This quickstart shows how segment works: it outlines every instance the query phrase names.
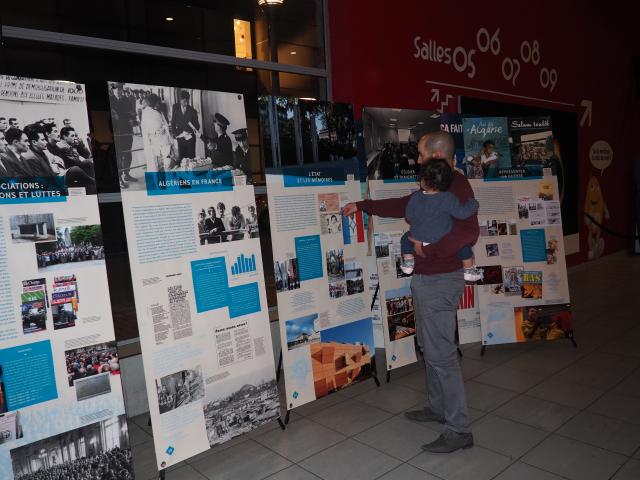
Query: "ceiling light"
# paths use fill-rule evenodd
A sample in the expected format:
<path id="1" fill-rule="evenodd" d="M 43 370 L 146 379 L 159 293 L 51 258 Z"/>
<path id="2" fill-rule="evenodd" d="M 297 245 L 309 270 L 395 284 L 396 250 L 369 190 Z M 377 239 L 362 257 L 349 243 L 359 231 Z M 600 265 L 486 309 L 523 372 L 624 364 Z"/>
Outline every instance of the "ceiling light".
<path id="1" fill-rule="evenodd" d="M 419 125 L 423 125 L 424 123 L 424 121 L 419 121 L 417 122 Z"/>
<path id="2" fill-rule="evenodd" d="M 299 100 L 316 101 L 316 98 L 312 97 L 300 97 Z"/>
<path id="3" fill-rule="evenodd" d="M 171 22 L 175 19 L 172 17 L 167 17 L 164 19 L 168 22 Z"/>
<path id="4" fill-rule="evenodd" d="M 285 0 L 258 0 L 258 5 L 261 6 L 271 6 L 282 5 L 284 1 Z"/>
<path id="5" fill-rule="evenodd" d="M 395 118 L 390 118 L 391 123 L 392 122 L 396 122 L 398 120 Z"/>
<path id="6" fill-rule="evenodd" d="M 295 51 L 291 51 L 290 53 L 291 55 L 295 55 L 298 53 Z"/>

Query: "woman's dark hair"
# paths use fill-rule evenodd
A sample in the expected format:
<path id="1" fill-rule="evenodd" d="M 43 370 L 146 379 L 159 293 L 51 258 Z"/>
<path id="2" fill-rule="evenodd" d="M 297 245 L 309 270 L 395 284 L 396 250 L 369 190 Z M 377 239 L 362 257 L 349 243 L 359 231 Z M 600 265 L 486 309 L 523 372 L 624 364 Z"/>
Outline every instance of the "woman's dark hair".
<path id="1" fill-rule="evenodd" d="M 427 160 L 425 164 L 423 164 L 420 170 L 420 176 L 425 182 L 428 187 L 443 192 L 448 190 L 453 179 L 453 172 L 449 162 L 441 158 L 432 158 Z"/>
<path id="2" fill-rule="evenodd" d="M 146 98 L 147 103 L 150 107 L 155 109 L 158 105 L 160 103 L 160 99 L 158 95 L 151 93 Z"/>

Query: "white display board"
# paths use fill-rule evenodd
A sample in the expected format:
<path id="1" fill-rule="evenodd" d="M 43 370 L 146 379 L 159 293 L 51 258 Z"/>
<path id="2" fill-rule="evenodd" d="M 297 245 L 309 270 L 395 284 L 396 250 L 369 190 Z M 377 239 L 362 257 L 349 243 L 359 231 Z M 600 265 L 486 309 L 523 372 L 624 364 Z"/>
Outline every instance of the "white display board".
<path id="1" fill-rule="evenodd" d="M 416 329 L 412 295 L 410 287 L 411 277 L 403 273 L 400 268 L 401 259 L 400 240 L 404 232 L 410 228 L 403 218 L 387 218 L 371 216 L 374 226 L 374 250 L 377 260 L 379 284 L 379 298 L 382 316 L 387 369 L 392 370 L 416 361 L 415 340 Z M 418 189 L 418 183 L 412 178 L 391 180 L 369 180 L 369 195 L 371 200 L 405 197 Z"/>
<path id="2" fill-rule="evenodd" d="M 353 174 L 346 174 L 344 168 L 320 166 L 267 170 L 267 187 L 284 372 L 285 378 L 287 409 L 291 409 L 349 386 L 370 376 L 375 353 L 367 274 L 365 234 L 361 212 L 351 219 L 342 217 L 340 211 L 345 204 L 360 200 L 360 185 Z"/>
<path id="3" fill-rule="evenodd" d="M 483 344 L 487 345 L 535 340 L 550 340 L 572 336 L 569 290 L 568 285 L 557 178 L 549 175 L 539 178 L 526 180 L 494 181 L 470 180 L 475 196 L 481 205 L 478 214 L 480 225 L 480 237 L 474 248 L 475 262 L 484 270 L 484 280 L 476 287 L 480 314 Z"/>
<path id="4" fill-rule="evenodd" d="M 78 478 L 95 474 L 91 467 L 97 462 L 127 479 L 133 472 L 117 350 L 109 294 L 92 156 L 86 143 L 89 130 L 84 84 L 4 76 L 0 76 L 0 124 L 4 141 L 0 141 L 0 478 Z"/>
<path id="5" fill-rule="evenodd" d="M 236 94 L 133 84 L 110 84 L 110 96 L 116 141 L 121 171 L 126 170 L 139 181 L 128 180 L 129 186 L 121 192 L 140 339 L 158 468 L 166 468 L 272 420 L 279 415 L 279 399 L 274 366 L 254 192 L 237 156 L 246 127 L 243 95 Z M 143 95 L 142 111 L 129 110 L 121 98 L 128 90 Z"/>

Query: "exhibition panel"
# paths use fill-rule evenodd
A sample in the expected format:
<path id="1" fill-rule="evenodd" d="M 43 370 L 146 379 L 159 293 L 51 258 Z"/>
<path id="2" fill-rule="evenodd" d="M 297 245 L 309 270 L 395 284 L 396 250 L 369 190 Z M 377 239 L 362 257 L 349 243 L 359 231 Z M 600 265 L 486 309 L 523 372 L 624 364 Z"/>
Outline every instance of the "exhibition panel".
<path id="1" fill-rule="evenodd" d="M 120 174 L 130 187 L 122 192 L 124 214 L 143 361 L 154 436 L 157 466 L 163 469 L 279 417 L 279 399 L 274 366 L 254 192 L 247 160 L 247 128 L 243 95 L 192 89 L 111 82 L 110 102 Z M 121 94 L 126 87 L 136 93 L 136 103 Z"/>
<path id="2" fill-rule="evenodd" d="M 87 143 L 90 139 L 84 84 L 4 76 L 0 77 L 0 456 L 0 478 L 78 478 L 95 472 L 102 477 L 132 478 L 133 471 L 118 357 L 111 311 L 101 224 L 98 209 L 93 159 Z"/>

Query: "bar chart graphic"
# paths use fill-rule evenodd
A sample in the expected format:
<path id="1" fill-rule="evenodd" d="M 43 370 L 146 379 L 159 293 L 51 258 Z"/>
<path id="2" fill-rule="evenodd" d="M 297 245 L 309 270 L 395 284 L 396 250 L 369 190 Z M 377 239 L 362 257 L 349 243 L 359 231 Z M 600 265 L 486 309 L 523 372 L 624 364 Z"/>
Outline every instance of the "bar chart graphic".
<path id="1" fill-rule="evenodd" d="M 231 267 L 231 271 L 232 275 L 238 275 L 246 273 L 255 272 L 256 270 L 256 263 L 255 254 L 253 254 L 249 257 L 244 257 L 246 256 L 243 254 L 237 257 L 236 261 Z"/>

